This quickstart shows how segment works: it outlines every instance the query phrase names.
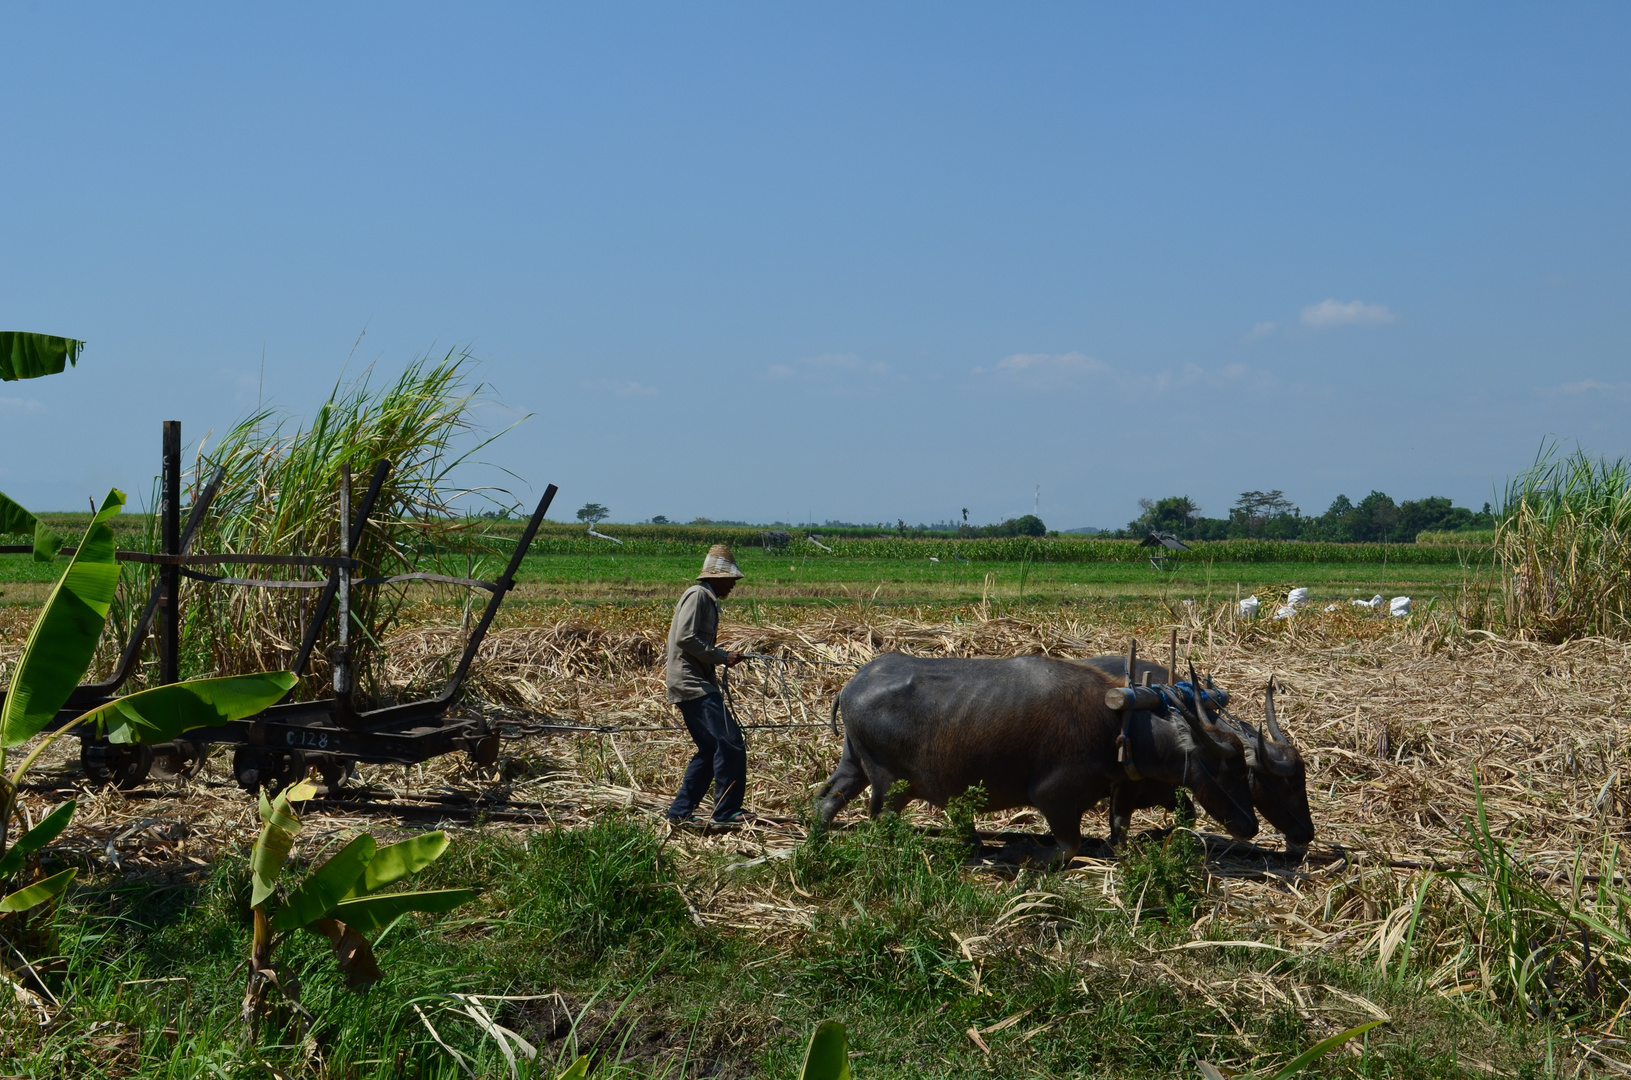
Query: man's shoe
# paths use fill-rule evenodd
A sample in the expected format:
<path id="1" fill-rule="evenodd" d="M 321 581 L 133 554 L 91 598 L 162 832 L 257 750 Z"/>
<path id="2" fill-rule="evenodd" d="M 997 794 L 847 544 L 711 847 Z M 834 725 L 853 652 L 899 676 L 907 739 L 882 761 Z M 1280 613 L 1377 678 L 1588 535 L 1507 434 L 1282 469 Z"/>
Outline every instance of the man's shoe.
<path id="1" fill-rule="evenodd" d="M 699 823 L 695 817 L 691 815 L 672 815 L 664 814 L 665 819 L 670 826 L 679 829 L 699 827 Z"/>
<path id="2" fill-rule="evenodd" d="M 753 815 L 748 810 L 739 810 L 722 819 L 716 818 L 711 820 L 710 824 L 713 828 L 727 830 L 739 828 L 751 821 Z"/>

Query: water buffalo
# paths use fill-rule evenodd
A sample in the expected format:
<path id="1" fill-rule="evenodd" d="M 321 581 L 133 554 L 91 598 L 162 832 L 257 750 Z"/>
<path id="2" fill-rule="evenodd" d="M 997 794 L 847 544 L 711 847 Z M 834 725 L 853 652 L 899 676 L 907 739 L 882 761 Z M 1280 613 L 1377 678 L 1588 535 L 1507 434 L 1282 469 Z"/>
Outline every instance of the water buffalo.
<path id="1" fill-rule="evenodd" d="M 1286 837 L 1288 854 L 1301 855 L 1316 834 L 1306 792 L 1306 768 L 1300 754 L 1283 733 L 1276 721 L 1273 703 L 1273 680 L 1265 692 L 1265 730 L 1231 716 L 1223 718 L 1223 724 L 1234 730 L 1245 746 L 1250 773 L 1250 788 L 1255 810 Z M 1120 784 L 1112 798 L 1110 820 L 1112 842 L 1118 842 L 1125 833 L 1132 813 L 1138 809 L 1179 808 L 1175 786 L 1151 779 Z M 1120 682 L 1125 678 L 1126 658 L 1118 655 L 1100 655 L 1081 662 Z M 1170 683 L 1170 672 L 1159 664 L 1141 660 L 1137 662 L 1137 680 L 1142 681 L 1147 674 L 1156 683 Z"/>
<path id="2" fill-rule="evenodd" d="M 841 689 L 832 710 L 845 721 L 843 758 L 822 791 L 819 812 L 824 825 L 859 791 L 871 785 L 870 813 L 880 814 L 897 779 L 909 784 L 891 811 L 918 797 L 940 807 L 976 784 L 983 784 L 991 811 L 1031 805 L 1043 814 L 1066 861 L 1080 849 L 1082 814 L 1107 796 L 1126 775 L 1116 758 L 1123 717 L 1105 704 L 1106 691 L 1122 682 L 1089 665 L 1039 655 L 1001 659 L 923 658 L 887 652 L 864 667 Z M 1136 767 L 1144 776 L 1192 789 L 1203 807 L 1240 839 L 1252 837 L 1259 827 L 1251 808 L 1244 747 L 1237 735 L 1195 717 L 1166 719 L 1138 711 L 1128 726 Z"/>

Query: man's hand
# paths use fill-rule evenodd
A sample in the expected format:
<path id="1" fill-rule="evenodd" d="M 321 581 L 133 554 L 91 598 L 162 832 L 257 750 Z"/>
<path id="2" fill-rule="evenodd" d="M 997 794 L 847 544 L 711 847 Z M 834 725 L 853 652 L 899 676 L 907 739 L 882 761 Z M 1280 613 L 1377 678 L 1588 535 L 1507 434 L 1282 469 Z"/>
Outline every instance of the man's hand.
<path id="1" fill-rule="evenodd" d="M 726 653 L 725 664 L 727 668 L 736 666 L 746 658 L 743 653 L 736 651 L 729 651 Z"/>

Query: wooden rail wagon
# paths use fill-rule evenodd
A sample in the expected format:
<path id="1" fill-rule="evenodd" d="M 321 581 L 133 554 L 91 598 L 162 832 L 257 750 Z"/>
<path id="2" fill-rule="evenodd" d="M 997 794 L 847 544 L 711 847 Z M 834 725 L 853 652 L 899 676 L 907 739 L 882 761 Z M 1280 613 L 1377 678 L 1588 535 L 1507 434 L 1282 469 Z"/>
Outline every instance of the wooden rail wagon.
<path id="1" fill-rule="evenodd" d="M 495 581 L 413 572 L 382 578 L 354 578 L 361 565 L 354 557 L 392 463 L 379 461 L 353 513 L 350 469 L 342 470 L 338 494 L 340 550 L 333 555 L 207 554 L 193 552 L 194 541 L 224 478 L 220 469 L 196 496 L 184 525 L 181 520 L 180 422 L 164 423 L 159 551 L 117 551 L 119 561 L 149 563 L 159 568 L 144 608 L 107 679 L 78 686 L 51 727 L 59 727 L 117 696 L 134 671 L 150 634 L 157 640 L 158 684 L 178 682 L 180 635 L 179 588 L 183 576 L 224 588 L 320 588 L 290 670 L 305 676 L 324 624 L 335 615 L 337 644 L 331 655 L 334 695 L 310 701 L 285 700 L 250 719 L 189 732 L 184 739 L 156 745 L 112 744 L 79 727 L 82 766 L 92 782 L 134 787 L 152 772 L 170 776 L 197 774 L 214 743 L 233 747 L 233 773 L 245 790 L 278 790 L 317 769 L 330 786 L 337 786 L 357 762 L 413 764 L 460 750 L 480 764 L 493 764 L 498 756 L 499 736 L 481 719 L 448 716 L 472 663 L 558 490 L 550 483 L 539 500 L 502 573 Z M 348 650 L 352 591 L 411 581 L 437 582 L 484 590 L 490 594 L 447 683 L 437 696 L 371 709 L 357 709 Z M 293 566 L 326 569 L 326 580 L 266 580 L 213 575 L 196 568 L 229 566 Z M 32 551 L 30 546 L 0 546 L 0 553 L 20 554 Z"/>

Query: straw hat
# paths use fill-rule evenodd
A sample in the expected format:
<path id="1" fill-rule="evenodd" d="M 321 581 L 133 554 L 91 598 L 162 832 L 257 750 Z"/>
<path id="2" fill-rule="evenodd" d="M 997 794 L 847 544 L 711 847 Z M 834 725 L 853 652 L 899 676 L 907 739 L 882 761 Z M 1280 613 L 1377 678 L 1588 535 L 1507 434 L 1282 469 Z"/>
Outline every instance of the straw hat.
<path id="1" fill-rule="evenodd" d="M 702 569 L 697 579 L 719 578 L 730 579 L 738 579 L 745 577 L 736 564 L 731 550 L 726 544 L 715 544 L 710 549 L 704 560 Z"/>

